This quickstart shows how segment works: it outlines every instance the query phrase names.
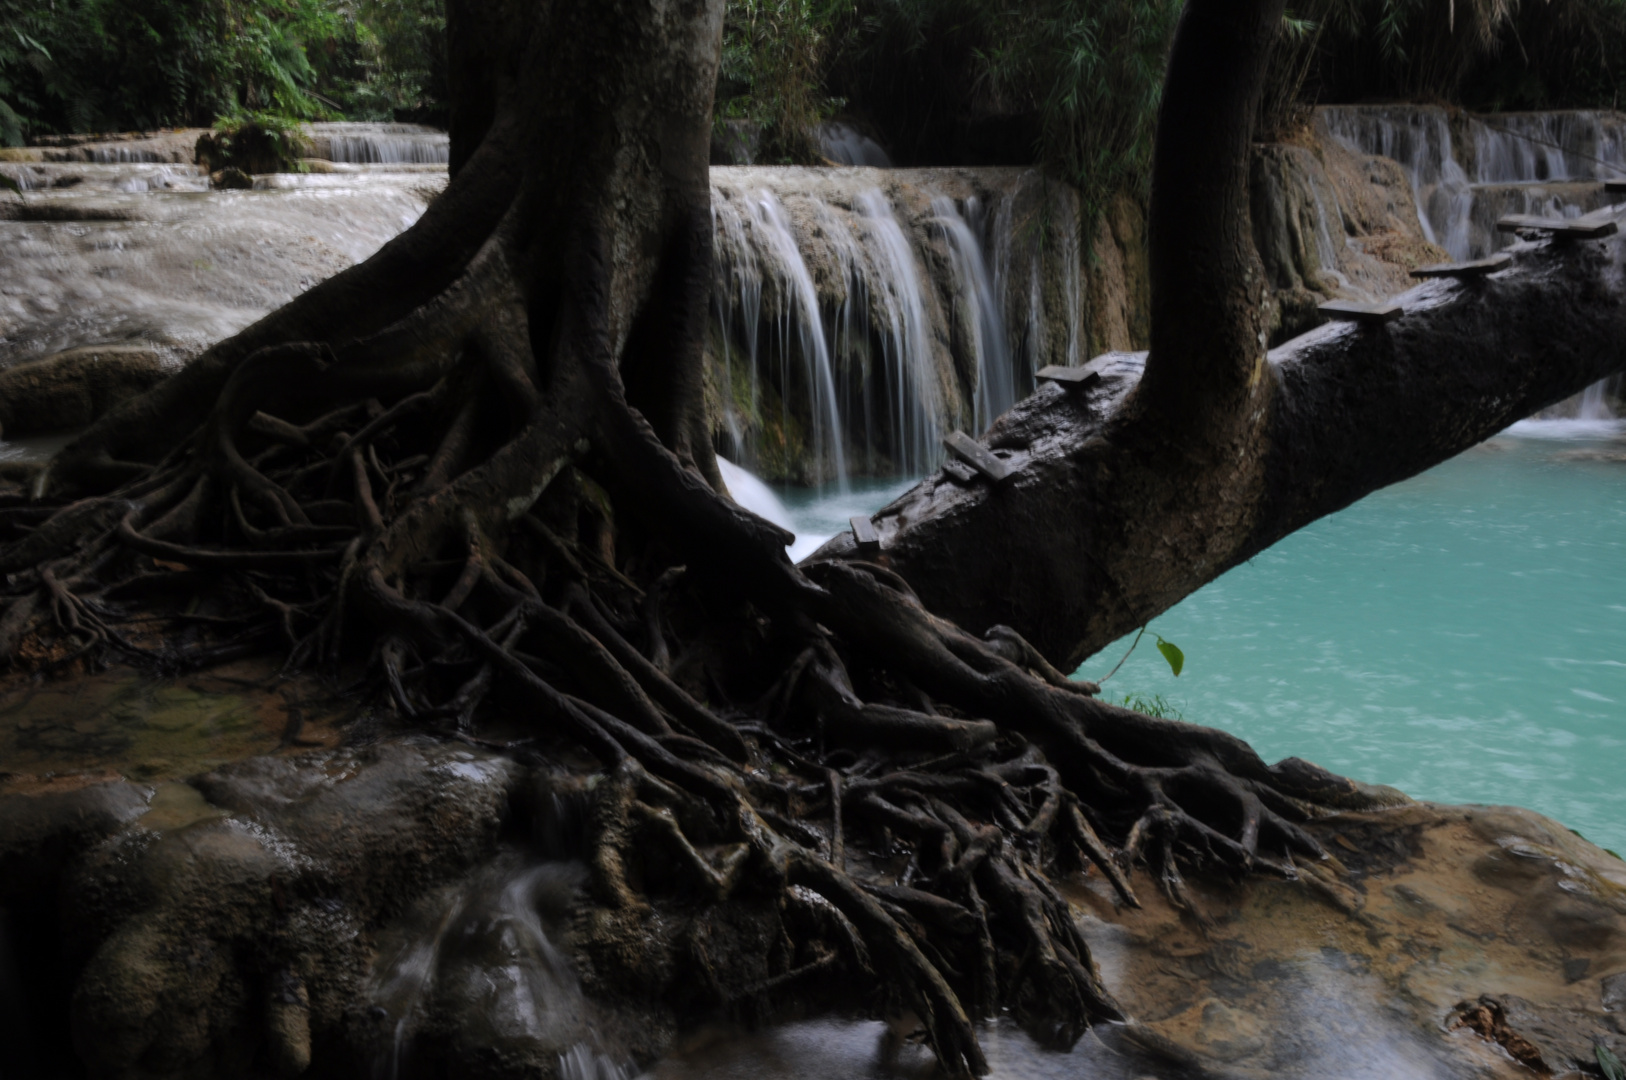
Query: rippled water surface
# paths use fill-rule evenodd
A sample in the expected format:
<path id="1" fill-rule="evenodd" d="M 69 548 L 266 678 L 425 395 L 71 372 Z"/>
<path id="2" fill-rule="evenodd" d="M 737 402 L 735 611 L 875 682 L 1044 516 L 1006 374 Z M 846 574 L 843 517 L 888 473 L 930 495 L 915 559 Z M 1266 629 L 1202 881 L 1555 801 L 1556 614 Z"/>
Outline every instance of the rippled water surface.
<path id="1" fill-rule="evenodd" d="M 1190 720 L 1225 728 L 1250 741 L 1268 761 L 1296 755 L 1360 779 L 1396 786 L 1414 797 L 1447 802 L 1511 803 L 1549 815 L 1604 846 L 1626 852 L 1626 444 L 1621 423 L 1528 422 L 1468 453 L 1300 531 L 1191 596 L 1150 626 L 1185 651 L 1186 670 L 1175 679 L 1148 636 L 1106 687 L 1109 695 L 1162 695 Z M 785 498 L 800 533 L 827 530 L 853 499 Z M 1080 674 L 1099 679 L 1130 645 L 1127 637 L 1086 662 Z M 870 510 L 894 496 L 891 488 L 866 493 Z"/>

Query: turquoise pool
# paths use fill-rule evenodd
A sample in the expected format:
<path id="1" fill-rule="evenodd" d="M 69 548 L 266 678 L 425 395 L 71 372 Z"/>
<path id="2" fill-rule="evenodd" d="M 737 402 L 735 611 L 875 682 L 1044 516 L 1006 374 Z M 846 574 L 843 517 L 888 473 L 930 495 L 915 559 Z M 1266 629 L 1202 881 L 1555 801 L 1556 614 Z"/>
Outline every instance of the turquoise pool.
<path id="1" fill-rule="evenodd" d="M 1548 814 L 1604 846 L 1626 850 L 1626 424 L 1531 421 L 1425 474 L 1380 492 L 1299 532 L 1186 599 L 1150 626 L 1185 652 L 1186 670 L 1176 679 L 1148 637 L 1105 687 L 1110 696 L 1161 695 L 1189 720 L 1225 728 L 1250 741 L 1268 760 L 1300 755 L 1335 771 L 1439 801 L 1513 803 Z M 803 546 L 844 526 L 846 515 L 879 508 L 907 483 L 863 484 L 846 493 L 779 492 Z M 1124 654 L 1127 637 L 1086 662 L 1079 674 L 1099 678 Z"/>

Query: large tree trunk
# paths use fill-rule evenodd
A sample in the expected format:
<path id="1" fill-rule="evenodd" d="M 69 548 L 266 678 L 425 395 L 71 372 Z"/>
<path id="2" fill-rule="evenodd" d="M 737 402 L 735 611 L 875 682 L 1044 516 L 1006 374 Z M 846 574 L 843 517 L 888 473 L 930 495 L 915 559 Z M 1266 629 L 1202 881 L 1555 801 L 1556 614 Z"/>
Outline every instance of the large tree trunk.
<path id="1" fill-rule="evenodd" d="M 1047 389 L 1003 419 L 992 437 L 1020 466 L 1006 489 L 928 483 L 883 520 L 886 555 L 789 565 L 781 532 L 723 496 L 701 409 L 701 351 L 711 244 L 706 164 L 722 0 L 548 0 L 532 5 L 450 4 L 454 180 L 419 223 L 366 263 L 320 285 L 97 424 L 53 461 L 34 494 L 3 505 L 1 652 L 57 668 L 105 654 L 170 665 L 286 647 L 293 665 L 364 664 L 377 707 L 422 730 L 462 739 L 495 710 L 524 716 L 602 765 L 590 828 L 592 900 L 624 945 L 660 928 L 650 904 L 694 899 L 637 867 L 654 858 L 716 901 L 769 896 L 771 918 L 822 896 L 825 912 L 785 930 L 839 995 L 855 977 L 911 1008 L 950 1073 L 986 1071 L 970 1019 L 1007 1007 L 1049 1042 L 1070 1045 L 1090 1023 L 1120 1016 L 1048 872 L 1088 862 L 1134 904 L 1123 868 L 1146 859 L 1173 901 L 1184 903 L 1183 871 L 1295 875 L 1324 856 L 1303 821 L 1371 795 L 1302 761 L 1268 765 L 1230 735 L 1107 707 L 1044 660 L 1085 651 L 1306 521 L 1421 466 L 1606 369 L 1600 344 L 1617 317 L 1596 256 L 1536 252 L 1517 273 L 1482 288 L 1526 307 L 1436 286 L 1427 312 L 1386 332 L 1332 332 L 1266 362 L 1258 311 L 1262 275 L 1248 240 L 1245 155 L 1263 59 L 1282 0 L 1190 0 L 1174 47 L 1153 193 L 1154 353 L 1132 393 L 1081 401 Z M 1544 298 L 1573 321 L 1564 348 L 1543 344 L 1528 305 Z M 128 627 L 155 614 L 174 618 L 163 648 L 133 640 Z M 85 998 L 82 1030 L 117 1022 L 122 1003 Z M 909 848 L 915 877 L 899 888 L 886 868 L 897 843 Z M 1545 377 L 1511 358 L 1540 344 L 1557 351 Z M 1499 347 L 1507 361 L 1469 361 Z"/>
<path id="2" fill-rule="evenodd" d="M 907 580 L 928 608 L 975 632 L 1008 624 L 1064 671 L 1309 522 L 1452 457 L 1522 419 L 1626 367 L 1626 239 L 1533 241 L 1513 248 L 1514 265 L 1487 278 L 1431 281 L 1397 297 L 1405 317 L 1384 326 L 1331 324 L 1269 352 L 1260 312 L 1265 277 L 1251 239 L 1246 168 L 1258 74 L 1236 58 L 1258 54 L 1275 30 L 1274 16 L 1251 3 L 1246 13 L 1188 6 L 1171 58 L 1158 132 L 1149 225 L 1152 316 L 1150 354 L 1112 354 L 1096 361 L 1104 380 L 1083 393 L 1048 384 L 997 421 L 983 439 L 1016 473 L 998 486 L 940 471 L 875 517 L 884 564 Z M 813 558 L 858 558 L 852 537 L 840 535 Z"/>
<path id="3" fill-rule="evenodd" d="M 983 440 L 1003 455 L 1017 475 L 997 487 L 939 472 L 875 517 L 885 564 L 906 578 L 929 608 L 976 632 L 999 623 L 1017 628 L 1051 661 L 1067 670 L 1298 528 L 1461 453 L 1517 421 L 1626 367 L 1626 286 L 1620 271 L 1625 242 L 1538 241 L 1516 247 L 1512 267 L 1479 282 L 1432 281 L 1396 298 L 1407 314 L 1384 328 L 1332 323 L 1263 355 L 1256 384 L 1232 392 L 1249 406 L 1228 428 L 1220 418 L 1188 419 L 1186 408 L 1156 400 L 1160 354 L 1111 354 L 1096 361 L 1104 381 L 1080 394 L 1049 384 L 1001 418 Z M 822 548 L 815 558 L 856 557 L 850 536 Z"/>

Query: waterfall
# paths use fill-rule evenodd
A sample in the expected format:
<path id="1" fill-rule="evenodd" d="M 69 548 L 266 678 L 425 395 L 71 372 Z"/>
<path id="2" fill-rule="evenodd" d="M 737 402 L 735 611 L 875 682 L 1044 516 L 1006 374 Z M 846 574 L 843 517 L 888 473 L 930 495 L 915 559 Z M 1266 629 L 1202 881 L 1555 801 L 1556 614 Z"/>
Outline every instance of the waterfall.
<path id="1" fill-rule="evenodd" d="M 934 466 L 942 453 L 939 447 L 941 406 L 938 399 L 934 366 L 930 355 L 924 291 L 912 249 L 882 193 L 876 188 L 859 195 L 858 210 L 870 233 L 869 252 L 877 274 L 869 285 L 886 322 L 881 340 L 898 466 L 906 474 L 919 474 Z"/>
<path id="2" fill-rule="evenodd" d="M 1028 170 L 893 170 L 883 175 L 870 168 L 766 169 L 728 167 L 713 169 L 714 321 L 709 348 L 717 450 L 754 474 L 776 482 L 845 484 L 850 475 L 921 475 L 942 460 L 941 437 L 957 428 L 980 432 L 1033 388 L 1033 371 L 1046 364 L 1080 362 L 1083 301 L 1075 195 Z"/>
<path id="3" fill-rule="evenodd" d="M 1626 173 L 1626 120 L 1616 114 L 1582 110 L 1462 116 L 1455 120 L 1466 147 L 1453 142 L 1453 122 L 1444 109 L 1430 106 L 1327 106 L 1319 111 L 1331 136 L 1357 152 L 1388 157 L 1400 163 L 1410 181 L 1424 235 L 1458 260 L 1482 257 L 1514 241 L 1514 237 L 1495 231 L 1495 219 L 1510 213 L 1573 218 L 1604 204 L 1596 180 Z M 1609 419 L 1612 380 L 1605 380 L 1543 414 L 1588 420 Z"/>
<path id="4" fill-rule="evenodd" d="M 1015 370 L 1010 358 L 999 298 L 980 243 L 966 218 L 951 199 L 939 197 L 932 200 L 932 209 L 951 253 L 954 276 L 959 286 L 960 298 L 969 316 L 972 342 L 976 362 L 973 404 L 973 425 L 979 434 L 1018 400 Z M 980 208 L 974 198 L 968 208 L 969 215 L 975 219 Z"/>
<path id="5" fill-rule="evenodd" d="M 342 163 L 424 164 L 447 163 L 449 159 L 449 135 L 433 129 L 411 124 L 312 123 L 306 126 L 315 156 Z"/>
<path id="6" fill-rule="evenodd" d="M 837 121 L 819 125 L 820 150 L 835 165 L 876 167 L 889 168 L 892 164 L 891 159 L 879 144 L 849 124 Z"/>
<path id="7" fill-rule="evenodd" d="M 1470 228 L 1473 194 L 1467 173 L 1455 159 L 1449 121 L 1443 109 L 1411 106 L 1373 108 L 1332 106 L 1321 110 L 1330 134 L 1357 152 L 1387 157 L 1399 163 L 1410 180 L 1420 224 L 1427 239 L 1446 250 L 1454 260 L 1474 258 Z"/>
<path id="8" fill-rule="evenodd" d="M 760 318 L 764 282 L 771 285 L 776 301 L 770 328 L 774 339 L 781 432 L 789 438 L 793 387 L 800 388 L 808 407 L 804 418 L 810 431 L 812 460 L 821 468 L 828 468 L 839 481 L 847 476 L 845 448 L 828 343 L 824 336 L 817 289 L 801 252 L 784 205 L 774 193 L 760 191 L 749 194 L 743 207 L 731 200 L 714 200 L 713 213 L 725 242 L 717 260 L 729 279 L 723 288 L 740 285 L 740 314 Z M 747 329 L 747 363 L 752 373 L 751 409 L 762 407 L 759 365 L 763 359 L 757 330 Z M 740 250 L 753 253 L 750 259 L 736 266 L 727 261 L 733 253 L 726 242 L 740 243 Z M 791 370 L 796 358 L 800 359 L 800 372 Z"/>
<path id="9" fill-rule="evenodd" d="M 437 1038 L 469 1037 L 481 1046 L 500 1047 L 521 1055 L 556 1054 L 558 1074 L 571 1080 L 628 1080 L 633 1072 L 600 1040 L 598 1020 L 565 956 L 552 941 L 543 920 L 544 907 L 554 919 L 566 919 L 587 872 L 579 863 L 548 862 L 528 865 L 497 864 L 477 872 L 467 881 L 426 900 L 405 925 L 388 930 L 369 984 L 371 1011 L 387 1041 L 379 1046 L 373 1062 L 373 1080 L 397 1080 L 411 1073 L 414 1037 L 427 1030 Z"/>

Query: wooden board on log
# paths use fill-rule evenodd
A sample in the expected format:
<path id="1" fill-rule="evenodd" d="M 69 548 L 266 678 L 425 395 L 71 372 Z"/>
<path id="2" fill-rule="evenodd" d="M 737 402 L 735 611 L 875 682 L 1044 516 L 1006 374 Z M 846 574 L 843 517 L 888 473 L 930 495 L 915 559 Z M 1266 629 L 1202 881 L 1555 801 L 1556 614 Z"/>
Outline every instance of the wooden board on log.
<path id="1" fill-rule="evenodd" d="M 960 431 L 956 431 L 942 439 L 945 447 L 967 464 L 996 484 L 1008 479 L 1014 473 L 1004 462 L 979 443 Z"/>
<path id="2" fill-rule="evenodd" d="M 880 551 L 880 540 L 870 517 L 866 515 L 861 515 L 850 518 L 850 525 L 857 546 L 860 552 L 872 553 Z"/>
<path id="3" fill-rule="evenodd" d="M 1499 252 L 1486 258 L 1462 262 L 1434 264 L 1413 269 L 1410 273 L 1412 277 L 1420 279 L 1445 278 L 1462 279 L 1482 277 L 1512 265 L 1512 256 L 1505 252 Z"/>
<path id="4" fill-rule="evenodd" d="M 1082 389 L 1098 383 L 1101 378 L 1100 372 L 1086 366 L 1072 367 L 1051 365 L 1040 369 L 1036 374 L 1037 378 L 1055 382 L 1070 390 Z"/>
<path id="5" fill-rule="evenodd" d="M 1369 304 L 1335 300 L 1318 304 L 1318 311 L 1331 319 L 1366 324 L 1385 324 L 1399 318 L 1405 313 L 1401 305 L 1388 301 Z"/>
<path id="6" fill-rule="evenodd" d="M 1594 217 L 1590 215 L 1572 219 L 1551 218 L 1529 215 L 1508 215 L 1497 220 L 1497 231 L 1508 232 L 1527 230 L 1544 232 L 1556 238 L 1575 239 L 1598 239 L 1614 235 L 1617 231 L 1617 223 L 1611 219 Z"/>

